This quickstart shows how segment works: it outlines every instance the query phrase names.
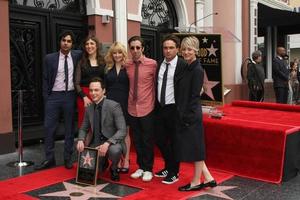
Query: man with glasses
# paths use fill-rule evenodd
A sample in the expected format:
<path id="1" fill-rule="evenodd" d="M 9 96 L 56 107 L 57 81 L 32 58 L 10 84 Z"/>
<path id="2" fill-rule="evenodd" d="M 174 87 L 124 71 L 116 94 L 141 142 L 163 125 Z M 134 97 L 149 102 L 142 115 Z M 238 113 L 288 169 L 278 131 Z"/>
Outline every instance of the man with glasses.
<path id="1" fill-rule="evenodd" d="M 73 150 L 74 138 L 74 118 L 76 94 L 74 88 L 74 83 L 73 74 L 76 66 L 81 57 L 81 51 L 77 50 L 71 50 L 75 39 L 74 35 L 72 31 L 65 31 L 59 36 L 60 44 L 60 51 L 46 55 L 43 68 L 43 95 L 45 106 L 45 115 L 44 119 L 45 135 L 45 149 L 46 159 L 39 165 L 35 166 L 36 171 L 37 170 L 45 169 L 56 165 L 54 147 L 55 133 L 60 121 L 60 114 L 62 111 L 64 118 L 65 137 L 64 144 L 64 164 L 66 169 L 71 169 L 73 164 L 71 158 Z"/>
<path id="2" fill-rule="evenodd" d="M 155 94 L 156 72 L 157 65 L 156 61 L 146 57 L 143 55 L 144 47 L 144 42 L 140 36 L 134 36 L 129 39 L 128 43 L 132 59 L 127 62 L 125 66 L 128 74 L 130 85 L 128 103 L 128 109 L 130 126 L 133 132 L 133 140 L 137 154 L 137 163 L 139 167 L 131 176 L 132 178 L 136 179 L 141 177 L 143 181 L 151 181 L 153 177 L 152 171 L 154 159 L 154 154 L 153 150 L 154 146 L 153 140 L 154 126 L 154 114 L 153 114 L 155 99 Z"/>

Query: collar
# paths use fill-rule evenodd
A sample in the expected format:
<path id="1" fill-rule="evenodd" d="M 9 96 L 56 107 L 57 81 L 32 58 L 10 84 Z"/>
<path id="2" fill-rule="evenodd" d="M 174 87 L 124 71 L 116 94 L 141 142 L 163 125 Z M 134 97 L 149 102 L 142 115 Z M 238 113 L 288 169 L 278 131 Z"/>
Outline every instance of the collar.
<path id="1" fill-rule="evenodd" d="M 143 64 L 144 64 L 145 60 L 145 56 L 143 55 L 137 60 L 132 60 L 132 63 L 139 62 Z"/>
<path id="2" fill-rule="evenodd" d="M 104 97 L 97 103 L 96 102 L 94 106 L 96 106 L 93 108 L 99 108 L 103 106 L 104 98 Z"/>
<path id="3" fill-rule="evenodd" d="M 62 58 L 65 59 L 65 54 L 63 54 L 60 50 L 59 52 L 59 56 L 62 60 Z M 71 57 L 71 51 L 68 51 L 70 52 L 66 55 L 69 57 Z"/>
<path id="4" fill-rule="evenodd" d="M 167 62 L 165 58 L 164 57 L 164 61 L 162 62 L 166 63 L 164 64 L 169 63 L 171 66 L 176 66 L 178 60 L 178 56 L 176 55 L 171 61 Z"/>

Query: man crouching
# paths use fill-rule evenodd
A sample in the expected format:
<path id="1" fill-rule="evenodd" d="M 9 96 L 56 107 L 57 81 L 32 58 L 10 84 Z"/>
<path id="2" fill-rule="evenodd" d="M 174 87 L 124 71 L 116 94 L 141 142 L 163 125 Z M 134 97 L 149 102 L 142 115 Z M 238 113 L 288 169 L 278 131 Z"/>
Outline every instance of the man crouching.
<path id="1" fill-rule="evenodd" d="M 89 87 L 89 91 L 93 104 L 86 107 L 83 121 L 79 130 L 77 148 L 80 153 L 84 150 L 85 145 L 91 147 L 98 149 L 99 161 L 99 169 L 102 173 L 108 166 L 108 159 L 112 162 L 110 170 L 111 172 L 111 180 L 116 181 L 120 180 L 119 174 L 117 171 L 117 166 L 121 157 L 121 155 L 126 153 L 126 147 L 124 141 L 126 134 L 126 125 L 124 117 L 122 112 L 121 107 L 117 102 L 104 98 L 105 90 L 105 86 L 103 80 L 95 76 L 90 82 Z M 92 134 L 93 135 L 89 136 L 89 129 Z"/>

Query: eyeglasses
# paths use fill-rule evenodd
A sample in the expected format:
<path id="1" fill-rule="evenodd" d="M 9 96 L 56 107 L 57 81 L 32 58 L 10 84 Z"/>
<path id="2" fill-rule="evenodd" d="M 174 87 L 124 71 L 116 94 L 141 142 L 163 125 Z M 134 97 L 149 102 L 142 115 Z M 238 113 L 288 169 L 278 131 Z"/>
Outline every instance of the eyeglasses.
<path id="1" fill-rule="evenodd" d="M 140 50 L 142 48 L 139 46 L 131 46 L 130 49 L 132 50 L 137 49 L 135 50 Z"/>

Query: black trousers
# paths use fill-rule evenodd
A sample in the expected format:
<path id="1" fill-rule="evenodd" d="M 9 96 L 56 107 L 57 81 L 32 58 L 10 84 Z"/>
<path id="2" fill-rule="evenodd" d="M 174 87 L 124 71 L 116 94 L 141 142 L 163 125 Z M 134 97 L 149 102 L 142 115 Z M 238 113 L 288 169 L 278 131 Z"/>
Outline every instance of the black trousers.
<path id="1" fill-rule="evenodd" d="M 123 150 L 122 147 L 123 146 L 119 143 L 115 143 L 117 144 L 110 144 L 110 145 L 106 154 L 103 158 L 103 156 L 99 156 L 98 161 L 98 167 L 100 172 L 103 172 L 105 169 L 108 165 L 108 158 L 111 162 L 111 170 L 117 170 L 118 164 L 121 158 Z M 94 148 L 105 143 L 107 140 L 106 138 L 105 140 L 101 140 L 96 143 L 91 144 L 90 147 Z M 106 164 L 107 166 L 105 166 Z"/>
<path id="2" fill-rule="evenodd" d="M 288 96 L 288 90 L 290 90 L 286 87 L 278 87 L 274 88 L 275 92 L 276 102 L 277 103 L 287 104 Z"/>
<path id="3" fill-rule="evenodd" d="M 76 95 L 75 91 L 70 91 L 66 92 L 52 92 L 48 98 L 45 105 L 45 114 L 44 125 L 46 134 L 45 139 L 45 152 L 47 160 L 55 160 L 54 143 L 56 130 L 59 124 L 60 117 L 60 113 L 63 112 L 64 121 L 65 129 L 64 152 L 64 159 L 67 160 L 71 159 L 71 156 L 73 152 L 74 136 L 74 123 L 75 105 Z"/>
<path id="4" fill-rule="evenodd" d="M 165 162 L 165 169 L 167 169 L 170 174 L 174 174 L 174 175 L 178 174 L 179 170 L 179 165 L 180 163 L 175 160 L 174 155 L 174 139 L 176 128 L 175 130 L 176 124 L 175 122 L 176 118 L 176 108 L 175 104 L 171 104 L 163 107 L 159 107 L 157 110 L 156 117 L 155 129 L 156 127 L 155 136 L 155 142 L 158 147 L 160 150 Z"/>
<path id="5" fill-rule="evenodd" d="M 250 101 L 254 101 L 258 102 L 263 101 L 263 90 L 256 90 L 254 91 L 250 91 L 249 94 L 249 99 Z"/>
<path id="6" fill-rule="evenodd" d="M 152 172 L 154 160 L 154 143 L 153 139 L 154 129 L 154 115 L 152 111 L 151 113 L 143 117 L 134 117 L 130 115 L 129 118 L 130 128 L 132 129 L 133 133 L 133 142 L 135 146 L 137 154 L 137 163 L 139 166 L 139 168 L 145 171 L 149 171 Z"/>

